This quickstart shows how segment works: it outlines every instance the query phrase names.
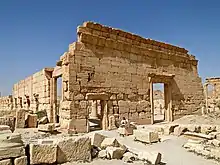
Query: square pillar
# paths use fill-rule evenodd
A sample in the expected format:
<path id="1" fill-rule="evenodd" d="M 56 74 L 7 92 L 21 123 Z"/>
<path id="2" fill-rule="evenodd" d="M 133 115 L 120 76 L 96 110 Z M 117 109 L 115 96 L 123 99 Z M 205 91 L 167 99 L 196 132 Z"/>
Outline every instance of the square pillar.
<path id="1" fill-rule="evenodd" d="M 154 106 L 153 93 L 153 83 L 154 82 L 150 81 L 150 97 L 151 111 L 151 124 L 154 124 Z"/>

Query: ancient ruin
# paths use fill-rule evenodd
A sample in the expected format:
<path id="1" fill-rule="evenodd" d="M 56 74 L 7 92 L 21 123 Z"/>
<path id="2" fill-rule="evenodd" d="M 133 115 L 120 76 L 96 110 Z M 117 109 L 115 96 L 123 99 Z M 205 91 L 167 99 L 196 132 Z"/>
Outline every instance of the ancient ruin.
<path id="1" fill-rule="evenodd" d="M 185 49 L 158 41 L 144 38 L 134 34 L 91 22 L 86 22 L 77 28 L 77 41 L 69 45 L 68 50 L 54 63 L 55 67 L 45 67 L 40 71 L 14 84 L 11 96 L 0 97 L 0 142 L 3 142 L 0 148 L 7 153 L 0 153 L 0 164 L 13 164 L 17 165 L 34 164 L 59 164 L 76 161 L 89 162 L 96 158 L 103 160 L 116 159 L 129 163 L 138 162 L 159 165 L 166 159 L 170 164 L 169 150 L 173 154 L 180 151 L 198 162 L 208 161 L 204 159 L 198 161 L 196 155 L 188 155 L 187 151 L 194 152 L 208 158 L 219 160 L 220 144 L 220 123 L 217 118 L 213 119 L 211 115 L 219 111 L 220 78 L 207 78 L 204 86 L 198 74 L 198 60 Z M 164 89 L 155 89 L 154 84 L 161 84 Z M 11 147 L 17 153 L 13 153 L 6 150 Z M 158 143 L 154 152 L 154 143 Z M 210 91 L 208 85 L 214 86 Z M 184 138 L 189 138 L 187 144 Z M 180 145 L 176 149 L 173 145 Z M 180 159 L 175 156 L 171 159 Z"/>

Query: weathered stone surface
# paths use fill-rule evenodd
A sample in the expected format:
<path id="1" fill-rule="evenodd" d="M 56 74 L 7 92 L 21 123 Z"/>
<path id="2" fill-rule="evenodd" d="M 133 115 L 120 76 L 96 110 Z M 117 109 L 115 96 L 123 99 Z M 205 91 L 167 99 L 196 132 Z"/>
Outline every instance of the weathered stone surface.
<path id="1" fill-rule="evenodd" d="M 123 161 L 127 163 L 131 163 L 136 160 L 137 160 L 137 156 L 134 154 L 129 152 L 125 152 L 127 153 L 124 153 L 123 157 Z"/>
<path id="2" fill-rule="evenodd" d="M 40 124 L 38 125 L 38 129 L 39 131 L 48 132 L 53 132 L 55 129 L 55 124 L 53 123 L 50 123 L 46 124 Z"/>
<path id="3" fill-rule="evenodd" d="M 177 124 L 168 124 L 170 125 L 166 125 L 164 128 L 164 133 L 165 135 L 169 135 L 174 132 L 174 128 L 178 126 Z"/>
<path id="4" fill-rule="evenodd" d="M 188 130 L 187 127 L 181 126 L 177 126 L 179 127 L 175 127 L 174 130 L 174 135 L 179 136 L 181 135 Z"/>
<path id="5" fill-rule="evenodd" d="M 37 118 L 38 118 L 36 114 L 28 114 L 27 123 L 27 127 L 30 128 L 36 128 L 37 126 Z"/>
<path id="6" fill-rule="evenodd" d="M 93 135 L 92 133 L 91 140 L 91 145 L 98 147 L 101 147 L 101 145 L 103 141 L 103 140 L 107 137 L 98 133 L 94 133 Z"/>
<path id="7" fill-rule="evenodd" d="M 47 124 L 48 123 L 48 119 L 47 116 L 42 117 L 39 121 L 39 124 Z"/>
<path id="8" fill-rule="evenodd" d="M 120 145 L 118 141 L 114 138 L 105 138 L 101 144 L 101 148 L 105 149 L 110 146 L 113 147 L 119 147 Z"/>
<path id="9" fill-rule="evenodd" d="M 48 145 L 34 144 L 30 144 L 30 164 L 52 164 L 56 162 L 57 158 L 57 145 Z"/>
<path id="10" fill-rule="evenodd" d="M 162 157 L 161 153 L 155 152 L 156 151 L 152 152 L 140 152 L 138 155 L 138 159 L 142 160 L 147 161 L 150 163 L 154 164 L 155 165 L 159 165 L 161 162 Z"/>
<path id="11" fill-rule="evenodd" d="M 113 159 L 121 159 L 122 158 L 124 153 L 125 153 L 125 149 L 120 147 L 115 147 L 109 146 L 106 148 L 107 154 L 107 155 L 111 156 L 108 158 Z"/>
<path id="12" fill-rule="evenodd" d="M 25 126 L 25 115 L 26 111 L 22 109 L 18 109 L 20 110 L 17 110 L 16 115 L 16 122 L 15 127 L 18 128 L 24 128 Z"/>
<path id="13" fill-rule="evenodd" d="M 210 135 L 208 135 L 200 133 L 199 133 L 185 132 L 184 135 L 196 137 L 203 138 L 209 140 L 215 139 L 214 138 L 214 136 Z"/>
<path id="14" fill-rule="evenodd" d="M 8 131 L 9 130 L 10 132 L 10 126 L 6 125 L 0 125 L 0 133 L 3 131 Z"/>
<path id="15" fill-rule="evenodd" d="M 19 143 L 7 144 L 9 143 L 4 144 L 6 143 L 2 144 L 1 143 L 0 152 L 0 160 L 2 159 L 13 158 L 23 156 L 25 155 L 25 150 L 23 146 L 21 148 Z"/>
<path id="16" fill-rule="evenodd" d="M 5 159 L 7 160 L 2 160 L 0 161 L 0 165 L 12 165 L 12 160 L 10 159 Z"/>
<path id="17" fill-rule="evenodd" d="M 27 160 L 27 156 L 23 156 L 21 157 L 15 158 L 14 163 L 14 165 L 27 165 L 28 164 Z"/>
<path id="18" fill-rule="evenodd" d="M 146 132 L 146 130 L 134 130 L 134 134 L 135 140 L 137 140 L 145 143 L 149 143 L 158 142 L 159 140 L 158 132 Z"/>
<path id="19" fill-rule="evenodd" d="M 57 162 L 60 163 L 76 161 L 91 161 L 91 139 L 87 137 L 78 137 L 80 138 L 72 139 L 72 138 L 60 141 L 58 144 Z"/>
<path id="20" fill-rule="evenodd" d="M 107 158 L 107 151 L 105 150 L 101 150 L 100 152 L 99 150 L 98 157 L 99 158 L 103 159 Z"/>

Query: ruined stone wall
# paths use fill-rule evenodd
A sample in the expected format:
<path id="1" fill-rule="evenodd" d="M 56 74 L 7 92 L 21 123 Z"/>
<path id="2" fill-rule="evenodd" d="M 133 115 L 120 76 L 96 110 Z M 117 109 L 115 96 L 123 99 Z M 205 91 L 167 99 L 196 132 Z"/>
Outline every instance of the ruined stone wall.
<path id="1" fill-rule="evenodd" d="M 30 110 L 32 110 L 35 112 L 38 110 L 48 110 L 46 111 L 50 112 L 50 80 L 48 76 L 48 69 L 50 72 L 50 69 L 46 68 L 30 76 L 25 79 L 18 82 L 19 83 L 14 84 L 13 91 L 14 107 L 20 108 L 19 96 L 20 97 L 22 98 L 22 104 L 23 108 L 28 108 L 27 101 L 27 97 L 25 96 L 28 96 L 30 100 Z"/>
<path id="2" fill-rule="evenodd" d="M 0 97 L 0 111 L 5 110 L 12 110 L 13 106 L 13 100 L 11 95 L 7 96 Z"/>
<path id="3" fill-rule="evenodd" d="M 172 84 L 172 102 L 174 113 L 174 117 L 178 118 L 184 115 L 195 113 L 199 110 L 201 101 L 204 101 L 203 89 L 201 79 L 198 75 L 197 66 L 197 61 L 194 56 L 188 54 L 185 49 L 148 39 L 143 38 L 139 36 L 116 29 L 109 28 L 98 24 L 87 22 L 78 28 L 78 41 L 69 46 L 69 51 L 64 54 L 61 58 L 62 64 L 64 88 L 64 99 L 62 103 L 61 120 L 67 120 L 73 118 L 82 121 L 86 118 L 87 113 L 85 97 L 87 93 L 100 93 L 104 92 L 109 95 L 108 106 L 108 114 L 119 113 L 121 117 L 125 116 L 131 120 L 143 124 L 149 123 L 151 118 L 150 109 L 149 84 L 148 73 L 165 74 L 175 74 Z"/>

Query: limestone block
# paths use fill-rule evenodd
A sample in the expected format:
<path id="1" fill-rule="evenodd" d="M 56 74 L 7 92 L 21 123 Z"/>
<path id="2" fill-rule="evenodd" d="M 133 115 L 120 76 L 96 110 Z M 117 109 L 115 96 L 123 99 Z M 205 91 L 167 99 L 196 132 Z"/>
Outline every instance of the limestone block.
<path id="1" fill-rule="evenodd" d="M 4 131 L 8 131 L 9 130 L 10 132 L 10 126 L 6 125 L 0 125 L 0 132 Z"/>
<path id="2" fill-rule="evenodd" d="M 100 148 L 101 146 L 101 144 L 106 137 L 107 136 L 102 135 L 98 133 L 93 133 L 91 137 L 91 145 L 95 146 Z"/>
<path id="3" fill-rule="evenodd" d="M 117 147 L 109 146 L 106 148 L 107 154 L 108 156 L 109 154 L 109 159 L 121 159 L 122 158 L 124 153 L 125 153 L 125 149 L 120 147 Z"/>
<path id="4" fill-rule="evenodd" d="M 151 164 L 158 165 L 161 163 L 161 159 L 162 157 L 161 153 L 155 152 L 156 151 L 152 152 L 142 152 L 138 153 L 138 159 L 145 161 L 147 161 L 151 163 Z"/>
<path id="5" fill-rule="evenodd" d="M 174 128 L 178 126 L 177 124 L 168 124 L 170 125 L 166 125 L 164 128 L 164 135 L 169 135 L 169 134 L 174 132 Z"/>
<path id="6" fill-rule="evenodd" d="M 126 152 L 125 154 L 124 152 L 123 159 L 122 160 L 126 163 L 131 163 L 136 160 L 137 160 L 137 156 L 134 154 L 130 152 Z"/>
<path id="7" fill-rule="evenodd" d="M 18 111 L 17 109 L 16 116 L 16 125 L 15 123 L 16 127 L 17 128 L 24 128 L 25 126 L 25 110 L 21 109 L 19 109 Z"/>
<path id="8" fill-rule="evenodd" d="M 37 118 L 38 118 L 36 114 L 29 114 L 27 120 L 27 124 L 28 128 L 36 128 L 37 126 Z"/>
<path id="9" fill-rule="evenodd" d="M 98 158 L 104 159 L 107 158 L 107 151 L 105 150 L 101 150 L 98 154 Z"/>
<path id="10" fill-rule="evenodd" d="M 55 129 L 55 124 L 53 123 L 49 123 L 47 124 L 39 124 L 38 127 L 38 131 L 49 132 L 53 132 Z"/>
<path id="11" fill-rule="evenodd" d="M 21 147 L 17 147 L 17 146 L 21 145 L 17 143 L 9 144 L 9 143 L 7 144 L 3 143 L 5 144 L 1 144 L 0 151 L 0 160 L 2 159 L 13 158 L 23 156 L 25 155 L 25 150 L 23 146 Z"/>
<path id="12" fill-rule="evenodd" d="M 176 136 L 180 136 L 181 135 L 188 130 L 186 127 L 182 126 L 177 126 L 179 127 L 175 127 L 174 130 L 174 135 Z"/>
<path id="13" fill-rule="evenodd" d="M 34 144 L 30 144 L 30 164 L 52 164 L 56 162 L 57 158 L 57 145 L 44 145 Z"/>
<path id="14" fill-rule="evenodd" d="M 48 122 L 48 120 L 47 116 L 45 116 L 39 120 L 39 124 L 47 124 Z"/>
<path id="15" fill-rule="evenodd" d="M 134 130 L 134 134 L 135 140 L 142 141 L 140 142 L 149 143 L 158 142 L 159 140 L 158 132 L 147 132 L 144 130 Z"/>
<path id="16" fill-rule="evenodd" d="M 15 158 L 14 163 L 14 165 L 27 165 L 28 161 L 27 163 L 27 156 L 23 156 L 21 157 Z"/>
<path id="17" fill-rule="evenodd" d="M 5 159 L 7 160 L 2 160 L 0 161 L 0 165 L 12 165 L 12 160 L 10 159 Z"/>
<path id="18" fill-rule="evenodd" d="M 106 148 L 109 146 L 115 147 L 119 147 L 120 145 L 118 141 L 114 138 L 105 138 L 101 144 L 101 148 L 105 149 Z"/>
<path id="19" fill-rule="evenodd" d="M 60 163 L 76 161 L 91 161 L 91 139 L 87 137 L 78 137 L 80 138 L 72 139 L 73 138 L 63 140 L 59 142 L 58 141 L 58 145 L 57 162 Z"/>

